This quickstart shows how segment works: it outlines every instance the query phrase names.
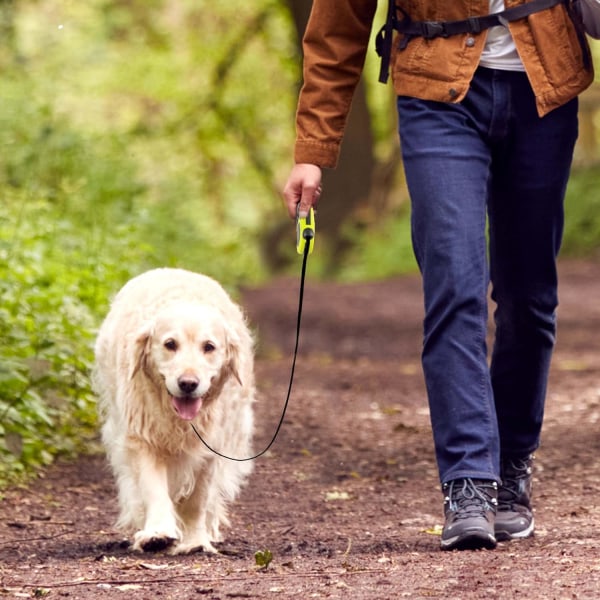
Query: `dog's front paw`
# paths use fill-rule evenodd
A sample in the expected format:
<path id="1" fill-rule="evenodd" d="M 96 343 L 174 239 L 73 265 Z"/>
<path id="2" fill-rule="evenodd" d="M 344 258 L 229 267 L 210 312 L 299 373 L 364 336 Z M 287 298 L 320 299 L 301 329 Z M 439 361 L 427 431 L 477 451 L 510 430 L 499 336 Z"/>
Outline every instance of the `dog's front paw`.
<path id="1" fill-rule="evenodd" d="M 187 554 L 202 551 L 215 554 L 219 551 L 215 548 L 207 537 L 203 536 L 201 537 L 195 537 L 191 539 L 185 539 L 169 548 L 169 554 L 175 555 L 180 554 Z"/>
<path id="2" fill-rule="evenodd" d="M 147 552 L 158 552 L 166 549 L 172 546 L 176 542 L 178 538 L 163 532 L 141 530 L 137 532 L 134 537 L 133 550 Z"/>

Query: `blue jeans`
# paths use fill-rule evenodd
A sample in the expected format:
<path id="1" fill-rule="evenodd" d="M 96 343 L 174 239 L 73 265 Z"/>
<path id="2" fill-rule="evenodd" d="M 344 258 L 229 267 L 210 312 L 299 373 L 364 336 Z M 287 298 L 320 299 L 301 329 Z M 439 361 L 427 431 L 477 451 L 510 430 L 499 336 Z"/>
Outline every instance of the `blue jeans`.
<path id="1" fill-rule="evenodd" d="M 499 457 L 524 456 L 539 446 L 547 383 L 556 330 L 557 284 L 556 260 L 561 242 L 564 217 L 563 204 L 578 128 L 576 99 L 539 119 L 526 74 L 478 68 L 466 98 L 460 104 L 430 102 L 407 97 L 398 97 L 399 127 L 403 160 L 411 200 L 413 248 L 423 279 L 425 310 L 422 362 L 429 401 L 435 447 L 441 483 L 463 477 L 499 480 Z M 486 339 L 488 328 L 487 295 L 490 281 L 494 303 L 495 338 L 489 363 Z"/>

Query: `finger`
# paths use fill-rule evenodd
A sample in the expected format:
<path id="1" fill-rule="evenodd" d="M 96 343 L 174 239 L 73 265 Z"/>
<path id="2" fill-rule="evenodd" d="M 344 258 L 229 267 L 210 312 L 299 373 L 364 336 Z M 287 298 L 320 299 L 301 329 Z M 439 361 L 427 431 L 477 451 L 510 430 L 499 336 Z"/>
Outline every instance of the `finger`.
<path id="1" fill-rule="evenodd" d="M 285 203 L 287 207 L 290 218 L 296 218 L 298 209 L 302 198 L 302 188 L 301 184 L 296 186 L 295 182 L 288 182 L 288 184 L 284 190 L 284 197 Z"/>
<path id="2" fill-rule="evenodd" d="M 322 186 L 319 184 L 316 188 L 312 186 L 308 186 L 304 187 L 299 203 L 299 207 L 298 212 L 299 216 L 303 217 L 307 216 L 311 207 L 315 208 L 317 204 L 322 192 Z"/>

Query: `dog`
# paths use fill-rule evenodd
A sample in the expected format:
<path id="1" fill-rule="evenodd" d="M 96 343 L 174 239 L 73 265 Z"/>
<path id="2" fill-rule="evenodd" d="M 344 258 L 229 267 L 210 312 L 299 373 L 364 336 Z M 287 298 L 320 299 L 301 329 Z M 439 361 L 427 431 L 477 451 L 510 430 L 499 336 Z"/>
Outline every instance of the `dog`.
<path id="1" fill-rule="evenodd" d="M 116 295 L 97 335 L 92 379 L 98 402 L 102 439 L 117 484 L 120 511 L 117 528 L 134 532 L 132 548 L 137 551 L 167 551 L 172 554 L 182 554 L 201 549 L 207 552 L 217 552 L 213 544 L 222 540 L 220 527 L 229 525 L 227 511 L 251 472 L 252 461 L 233 461 L 217 456 L 202 443 L 192 428 L 192 424 L 210 447 L 225 456 L 242 459 L 250 456 L 253 431 L 253 406 L 255 395 L 253 340 L 243 312 L 218 282 L 208 276 L 180 269 L 162 268 L 146 272 L 130 280 Z"/>

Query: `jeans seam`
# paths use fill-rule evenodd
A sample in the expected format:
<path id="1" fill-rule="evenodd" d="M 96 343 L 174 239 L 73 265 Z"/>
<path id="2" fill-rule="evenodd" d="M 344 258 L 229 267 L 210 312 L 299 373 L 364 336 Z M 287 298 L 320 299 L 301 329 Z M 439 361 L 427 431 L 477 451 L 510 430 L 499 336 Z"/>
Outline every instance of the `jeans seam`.
<path id="1" fill-rule="evenodd" d="M 480 373 L 481 396 L 486 405 L 486 425 L 488 432 L 488 439 L 493 440 L 498 438 L 498 432 L 494 431 L 492 410 L 494 410 L 493 390 L 491 384 L 489 370 L 487 366 L 487 325 L 488 321 L 487 300 L 488 277 L 486 269 L 486 262 L 482 261 L 484 272 L 481 278 L 483 285 L 482 295 L 480 297 L 485 299 L 480 306 L 478 341 L 479 347 L 486 350 L 482 365 L 486 367 Z M 488 467 L 491 473 L 497 474 L 498 467 L 494 465 L 489 446 L 485 449 L 488 462 Z"/>

